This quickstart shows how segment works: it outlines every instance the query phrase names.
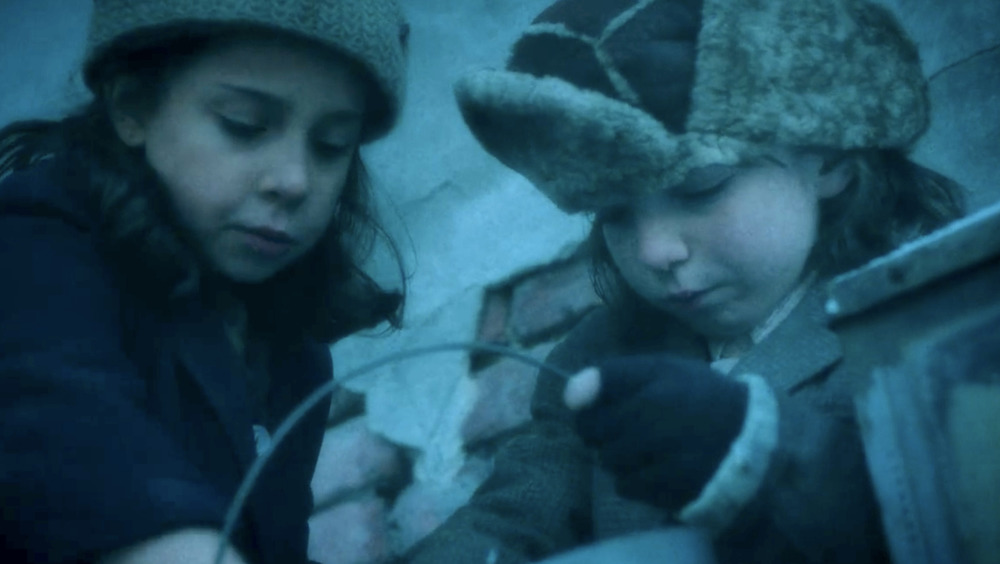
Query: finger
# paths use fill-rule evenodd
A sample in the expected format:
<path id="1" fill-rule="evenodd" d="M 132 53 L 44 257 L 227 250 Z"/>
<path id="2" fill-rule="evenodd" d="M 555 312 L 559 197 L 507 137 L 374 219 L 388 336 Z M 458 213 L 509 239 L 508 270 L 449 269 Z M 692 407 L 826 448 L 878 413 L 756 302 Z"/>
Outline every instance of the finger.
<path id="1" fill-rule="evenodd" d="M 592 446 L 599 447 L 631 437 L 645 440 L 650 431 L 658 429 L 658 420 L 662 415 L 662 409 L 658 406 L 650 406 L 646 397 L 638 396 L 613 404 L 599 401 L 593 405 L 577 411 L 577 430 L 584 441 Z"/>
<path id="2" fill-rule="evenodd" d="M 624 469 L 631 469 L 647 464 L 651 461 L 672 454 L 684 440 L 690 440 L 692 436 L 681 436 L 673 426 L 664 426 L 644 421 L 637 425 L 635 415 L 628 419 L 617 419 L 617 430 L 605 428 L 607 434 L 601 444 L 601 455 L 609 467 Z"/>
<path id="3" fill-rule="evenodd" d="M 615 358 L 602 362 L 599 367 L 604 380 L 599 401 L 601 403 L 616 403 L 638 394 L 653 380 L 669 375 L 671 364 L 665 363 L 663 357 L 649 356 L 632 356 Z"/>
<path id="4" fill-rule="evenodd" d="M 598 369 L 591 367 L 584 369 L 569 379 L 565 388 L 563 398 L 565 403 L 571 410 L 578 411 L 592 405 L 599 395 L 601 388 L 601 382 L 600 373 Z"/>

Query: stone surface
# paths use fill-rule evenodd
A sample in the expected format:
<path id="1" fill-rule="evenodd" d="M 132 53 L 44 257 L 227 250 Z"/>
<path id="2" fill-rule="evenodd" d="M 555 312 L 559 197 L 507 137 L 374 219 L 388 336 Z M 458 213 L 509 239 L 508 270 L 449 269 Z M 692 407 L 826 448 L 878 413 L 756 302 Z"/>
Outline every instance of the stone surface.
<path id="1" fill-rule="evenodd" d="M 310 531 L 308 550 L 309 558 L 323 564 L 375 564 L 387 561 L 390 555 L 389 540 L 387 524 L 387 511 L 384 501 L 372 494 L 365 497 L 344 503 L 325 511 L 314 514 L 309 523 Z"/>
<path id="2" fill-rule="evenodd" d="M 414 473 L 433 475 L 454 474 L 461 465 L 461 442 L 458 429 L 474 398 L 474 387 L 467 377 L 469 359 L 467 351 L 455 348 L 445 351 L 427 352 L 428 347 L 465 340 L 475 334 L 476 314 L 481 298 L 481 291 L 472 290 L 454 297 L 453 303 L 425 321 L 422 327 L 395 333 L 378 340 L 344 340 L 334 348 L 334 357 L 346 352 L 344 363 L 374 360 L 396 354 L 395 360 L 369 375 L 350 384 L 359 386 L 366 392 L 368 422 L 372 429 L 392 441 L 420 451 Z M 402 358 L 414 351 L 422 354 Z"/>
<path id="3" fill-rule="evenodd" d="M 92 6 L 91 0 L 1 0 L 0 5 L 0 21 L 4 23 L 0 37 L 0 128 L 13 120 L 41 117 L 57 117 L 84 99 L 86 90 L 79 76 L 79 67 L 82 62 L 87 26 Z"/>
<path id="4" fill-rule="evenodd" d="M 442 481 L 431 480 L 415 483 L 408 488 L 398 497 L 395 505 L 391 510 L 389 520 L 389 541 L 391 551 L 396 554 L 402 553 L 434 530 L 467 501 L 474 491 L 487 477 L 491 469 L 491 464 L 485 460 L 471 457 L 454 479 Z"/>
<path id="5" fill-rule="evenodd" d="M 589 274 L 589 263 L 585 260 L 575 260 L 567 264 L 557 266 L 526 278 L 514 288 L 509 323 L 509 332 L 520 345 L 532 345 L 569 328 L 589 309 L 599 304 L 600 300 L 594 291 Z"/>
<path id="6" fill-rule="evenodd" d="M 890 8 L 920 48 L 924 70 L 929 76 L 971 55 L 1000 44 L 1000 2 L 993 0 L 876 0 Z"/>
<path id="7" fill-rule="evenodd" d="M 396 446 L 369 430 L 363 417 L 358 417 L 328 431 L 324 438 L 312 483 L 314 498 L 318 506 L 324 506 L 351 493 L 374 485 L 401 481 L 407 470 L 402 454 Z"/>
<path id="8" fill-rule="evenodd" d="M 997 172 L 1000 161 L 1000 47 L 941 73 L 931 84 L 931 94 L 934 110 L 932 125 L 917 147 L 913 157 L 923 164 L 947 174 L 969 188 L 971 208 L 980 208 L 1000 198 L 1000 185 L 997 181 Z M 995 25 L 1000 29 L 1000 17 Z"/>
<path id="9" fill-rule="evenodd" d="M 451 183 L 486 190 L 514 175 L 480 148 L 465 126 L 455 104 L 452 89 L 454 81 L 470 67 L 502 65 L 510 46 L 524 28 L 551 0 L 498 1 L 494 0 L 400 0 L 411 25 L 408 105 L 395 135 L 371 147 L 368 152 L 373 160 L 392 164 L 379 170 L 378 178 L 397 193 L 396 201 L 402 204 L 418 201 L 431 195 L 438 187 Z"/>
<path id="10" fill-rule="evenodd" d="M 913 156 L 916 161 L 956 179 L 970 190 L 970 207 L 979 208 L 1000 198 L 1000 186 L 995 180 L 1000 131 L 1000 46 L 1000 3 L 995 0 L 878 0 L 895 12 L 920 49 L 924 69 L 931 79 L 932 123 L 926 134 L 917 144 Z"/>

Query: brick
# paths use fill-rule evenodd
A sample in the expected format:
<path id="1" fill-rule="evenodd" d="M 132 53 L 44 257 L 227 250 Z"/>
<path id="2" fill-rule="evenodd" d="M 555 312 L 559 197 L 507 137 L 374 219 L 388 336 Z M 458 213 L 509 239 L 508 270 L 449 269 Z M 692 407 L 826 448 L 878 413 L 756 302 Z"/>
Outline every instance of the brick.
<path id="1" fill-rule="evenodd" d="M 477 340 L 483 342 L 503 344 L 509 341 L 506 332 L 507 319 L 510 308 L 510 297 L 508 292 L 500 289 L 487 292 L 485 297 L 482 311 L 480 317 Z"/>
<path id="2" fill-rule="evenodd" d="M 467 447 L 494 438 L 511 429 L 530 420 L 530 404 L 537 377 L 537 368 L 513 359 L 505 359 L 473 375 L 477 388 L 477 398 L 462 427 L 462 437 Z M 535 357 L 541 359 L 543 355 L 538 352 Z"/>
<path id="3" fill-rule="evenodd" d="M 529 346 L 553 337 L 570 328 L 590 309 L 601 302 L 591 284 L 588 261 L 579 259 L 570 263 L 557 266 L 526 278 L 513 289 L 509 322 L 509 331 L 515 341 L 523 346 Z"/>
<path id="4" fill-rule="evenodd" d="M 401 450 L 394 445 L 366 428 L 365 417 L 357 417 L 326 432 L 312 481 L 313 493 L 318 505 L 322 506 L 355 491 L 380 484 L 402 481 L 408 472 Z"/>
<path id="5" fill-rule="evenodd" d="M 387 512 L 385 501 L 371 493 L 367 496 L 340 504 L 313 515 L 309 521 L 310 533 L 308 548 L 308 555 L 310 559 L 318 562 L 344 564 L 374 564 L 388 561 L 389 554 Z"/>

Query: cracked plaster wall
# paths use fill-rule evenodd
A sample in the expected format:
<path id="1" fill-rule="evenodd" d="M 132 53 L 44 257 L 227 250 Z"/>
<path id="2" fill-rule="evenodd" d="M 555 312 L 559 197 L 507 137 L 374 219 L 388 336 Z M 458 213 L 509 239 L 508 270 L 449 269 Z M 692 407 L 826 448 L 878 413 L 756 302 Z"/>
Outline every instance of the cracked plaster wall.
<path id="1" fill-rule="evenodd" d="M 920 163 L 950 175 L 970 189 L 970 206 L 977 208 L 1000 199 L 1000 184 L 995 180 L 1000 163 L 1000 0 L 878 0 L 892 9 L 920 47 L 925 74 L 931 78 L 932 118 L 931 127 L 914 149 L 913 157 Z"/>

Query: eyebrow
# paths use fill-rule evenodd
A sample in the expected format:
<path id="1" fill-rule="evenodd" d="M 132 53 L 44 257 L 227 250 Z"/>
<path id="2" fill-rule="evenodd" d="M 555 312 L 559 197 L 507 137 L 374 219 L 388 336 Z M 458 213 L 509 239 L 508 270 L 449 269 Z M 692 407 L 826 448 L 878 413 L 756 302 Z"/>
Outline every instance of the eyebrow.
<path id="1" fill-rule="evenodd" d="M 225 90 L 247 97 L 260 104 L 266 106 L 279 109 L 282 111 L 289 111 L 291 104 L 285 99 L 276 95 L 256 89 L 238 85 L 226 83 L 219 85 Z M 345 108 L 325 113 L 322 120 L 333 125 L 345 124 L 362 120 L 363 116 L 362 112 L 352 109 Z"/>

